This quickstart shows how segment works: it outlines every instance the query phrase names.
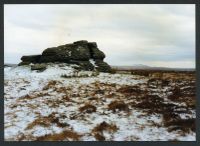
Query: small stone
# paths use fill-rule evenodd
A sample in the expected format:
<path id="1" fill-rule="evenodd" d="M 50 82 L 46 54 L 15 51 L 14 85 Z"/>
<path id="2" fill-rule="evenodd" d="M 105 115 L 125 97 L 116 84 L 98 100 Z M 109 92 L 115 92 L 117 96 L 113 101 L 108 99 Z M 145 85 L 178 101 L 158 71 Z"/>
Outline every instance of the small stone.
<path id="1" fill-rule="evenodd" d="M 35 64 L 31 66 L 31 70 L 33 70 L 44 71 L 46 69 L 46 65 L 44 64 Z"/>

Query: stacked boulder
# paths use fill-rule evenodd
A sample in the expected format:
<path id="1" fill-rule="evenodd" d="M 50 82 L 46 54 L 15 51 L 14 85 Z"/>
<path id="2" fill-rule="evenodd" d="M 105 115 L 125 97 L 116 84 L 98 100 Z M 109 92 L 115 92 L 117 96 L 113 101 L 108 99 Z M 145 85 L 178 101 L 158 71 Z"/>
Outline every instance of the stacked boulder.
<path id="1" fill-rule="evenodd" d="M 61 63 L 76 64 L 80 66 L 82 70 L 93 70 L 95 69 L 101 72 L 111 72 L 111 68 L 107 63 L 103 61 L 105 57 L 105 55 L 102 51 L 98 49 L 96 42 L 89 42 L 85 40 L 80 40 L 82 41 L 77 41 L 73 43 L 69 44 L 62 45 L 57 47 L 48 48 L 43 51 L 41 55 L 38 55 L 22 56 L 21 60 L 23 61 L 18 65 L 27 65 L 31 63 L 35 64 L 54 63 Z"/>

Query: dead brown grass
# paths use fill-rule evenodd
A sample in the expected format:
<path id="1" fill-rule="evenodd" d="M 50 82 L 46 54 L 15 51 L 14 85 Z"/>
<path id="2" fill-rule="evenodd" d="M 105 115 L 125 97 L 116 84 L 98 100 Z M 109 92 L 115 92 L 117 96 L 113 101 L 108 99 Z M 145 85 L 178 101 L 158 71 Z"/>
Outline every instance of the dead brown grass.
<path id="1" fill-rule="evenodd" d="M 116 91 L 119 92 L 127 96 L 134 95 L 136 96 L 141 94 L 142 93 L 147 92 L 142 90 L 141 89 L 139 86 L 124 86 L 120 88 Z"/>
<path id="2" fill-rule="evenodd" d="M 116 125 L 112 124 L 108 124 L 107 122 L 103 121 L 103 122 L 99 124 L 95 127 L 93 128 L 92 132 L 94 136 L 96 139 L 96 140 L 103 141 L 106 139 L 104 135 L 103 136 L 103 131 L 107 131 L 113 133 L 111 132 L 115 132 L 119 129 L 118 128 Z"/>
<path id="3" fill-rule="evenodd" d="M 80 112 L 84 112 L 89 113 L 96 112 L 96 107 L 95 106 L 88 103 L 85 104 L 85 105 L 79 108 L 79 109 Z"/>
<path id="4" fill-rule="evenodd" d="M 28 124 L 28 127 L 27 125 L 26 130 L 31 129 L 34 127 L 38 125 L 40 126 L 49 127 L 51 124 L 51 122 L 49 118 L 45 117 L 41 118 L 39 118 L 33 121 L 32 123 Z"/>
<path id="5" fill-rule="evenodd" d="M 62 96 L 62 102 L 66 101 L 70 101 L 70 99 L 67 95 L 63 95 L 65 96 Z"/>
<path id="6" fill-rule="evenodd" d="M 105 138 L 102 134 L 96 133 L 95 132 L 94 137 L 97 139 L 95 140 L 101 141 L 105 141 Z"/>
<path id="7" fill-rule="evenodd" d="M 38 137 L 37 136 L 37 141 L 58 141 L 69 140 L 69 138 L 73 140 L 74 140 L 78 141 L 81 137 L 81 135 L 73 131 L 67 130 L 66 130 L 62 132 L 57 134 L 49 134 L 44 136 Z"/>
<path id="8" fill-rule="evenodd" d="M 40 126 L 48 127 L 53 123 L 57 124 L 57 126 L 63 128 L 68 126 L 70 125 L 66 123 L 62 123 L 58 120 L 60 119 L 54 115 L 57 113 L 53 113 L 48 116 L 44 117 L 39 117 L 39 118 L 34 120 L 34 121 L 29 124 L 28 125 L 26 128 L 26 130 L 31 129 L 36 126 L 38 126 L 36 125 Z"/>
<path id="9" fill-rule="evenodd" d="M 128 104 L 125 104 L 124 101 L 114 101 L 112 102 L 108 105 L 108 109 L 114 111 L 115 113 L 118 108 L 118 110 L 129 111 Z"/>
<path id="10" fill-rule="evenodd" d="M 33 93 L 32 95 L 28 94 L 25 95 L 19 98 L 18 101 L 30 100 L 33 99 L 45 96 L 49 96 L 49 93 L 44 93 L 40 92 L 35 94 Z"/>
<path id="11" fill-rule="evenodd" d="M 146 110 L 150 113 L 159 113 L 161 112 L 162 114 L 163 110 L 163 107 L 162 107 L 164 104 L 163 105 L 164 99 L 161 98 L 157 95 L 151 95 L 145 94 L 147 95 L 144 95 L 138 98 L 137 102 L 133 102 L 132 101 L 131 106 L 134 107 Z"/>
<path id="12" fill-rule="evenodd" d="M 95 132 L 103 132 L 104 131 L 115 132 L 119 129 L 118 128 L 116 125 L 112 124 L 108 124 L 107 122 L 103 121 L 103 122 L 99 124 L 95 127 L 94 128 L 92 131 Z"/>
<path id="13" fill-rule="evenodd" d="M 196 128 L 195 124 L 195 120 L 194 118 L 186 119 L 182 119 L 173 115 L 168 113 L 169 114 L 164 114 L 163 117 L 164 126 L 168 127 L 168 131 L 170 132 L 173 131 L 180 130 L 185 133 L 187 133 L 191 131 L 195 132 Z"/>
<path id="14" fill-rule="evenodd" d="M 172 93 L 169 97 L 168 95 L 168 99 L 172 100 L 173 101 L 181 103 L 181 102 L 185 103 L 188 107 L 195 108 L 196 102 L 196 96 L 195 98 L 196 94 L 195 91 L 194 86 L 191 86 L 187 88 L 184 88 L 184 90 L 181 90 L 179 86 L 178 88 L 177 85 L 173 90 L 172 88 Z"/>
<path id="15" fill-rule="evenodd" d="M 53 87 L 57 84 L 57 81 L 53 80 L 51 81 L 49 81 L 47 85 L 43 87 L 43 90 L 47 90 Z"/>

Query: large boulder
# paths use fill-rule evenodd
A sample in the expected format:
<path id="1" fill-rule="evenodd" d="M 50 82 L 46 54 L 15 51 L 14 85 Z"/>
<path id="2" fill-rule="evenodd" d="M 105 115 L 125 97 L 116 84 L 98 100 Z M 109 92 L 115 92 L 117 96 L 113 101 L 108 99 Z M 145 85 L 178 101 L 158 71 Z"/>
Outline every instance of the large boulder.
<path id="1" fill-rule="evenodd" d="M 32 55 L 28 56 L 22 56 L 21 59 L 24 63 L 25 62 L 35 63 L 39 62 L 41 55 Z"/>
<path id="2" fill-rule="evenodd" d="M 103 61 L 105 57 L 105 54 L 97 47 L 97 43 L 95 42 L 89 42 L 85 40 L 80 40 L 82 41 L 77 41 L 73 43 L 63 45 L 55 47 L 48 48 L 43 51 L 42 54 L 43 55 L 38 55 L 24 56 L 21 58 L 22 62 L 18 65 L 24 65 L 32 63 L 36 64 L 37 63 L 50 63 L 48 62 L 54 63 L 59 62 L 63 63 L 76 64 L 80 66 L 83 70 L 95 70 L 93 69 L 97 68 L 97 70 L 104 72 L 110 72 L 111 69 L 109 65 Z M 95 65 L 96 67 L 88 60 L 92 59 L 97 62 L 96 63 Z"/>
<path id="3" fill-rule="evenodd" d="M 71 60 L 76 60 L 87 61 L 89 60 L 91 56 L 89 48 L 87 44 L 85 43 L 75 42 L 72 44 L 68 44 L 56 47 L 50 48 L 45 49 L 42 54 L 42 56 L 40 60 L 40 62 L 56 62 L 54 61 L 65 62 L 67 63 Z"/>

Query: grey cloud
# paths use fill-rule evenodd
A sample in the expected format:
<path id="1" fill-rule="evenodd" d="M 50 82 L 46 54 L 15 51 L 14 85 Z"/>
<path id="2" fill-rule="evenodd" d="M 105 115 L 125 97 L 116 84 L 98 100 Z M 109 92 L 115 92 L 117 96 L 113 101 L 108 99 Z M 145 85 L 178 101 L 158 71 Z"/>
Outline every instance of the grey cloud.
<path id="1" fill-rule="evenodd" d="M 5 34 L 7 34 L 5 38 L 5 52 L 6 52 L 5 59 L 9 58 L 9 52 L 19 47 L 18 54 L 28 53 L 27 49 L 31 48 L 29 52 L 33 53 L 35 48 L 39 48 L 34 52 L 40 52 L 47 47 L 68 43 L 81 39 L 86 39 L 90 41 L 96 41 L 101 49 L 107 54 L 107 59 L 108 63 L 117 65 L 118 64 L 130 65 L 141 62 L 150 65 L 154 61 L 166 62 L 170 60 L 184 63 L 185 60 L 192 62 L 194 67 L 195 61 L 195 16 L 194 5 L 17 5 L 10 6 L 6 5 L 5 8 L 6 13 L 5 14 Z M 18 55 L 15 60 L 19 60 Z"/>

